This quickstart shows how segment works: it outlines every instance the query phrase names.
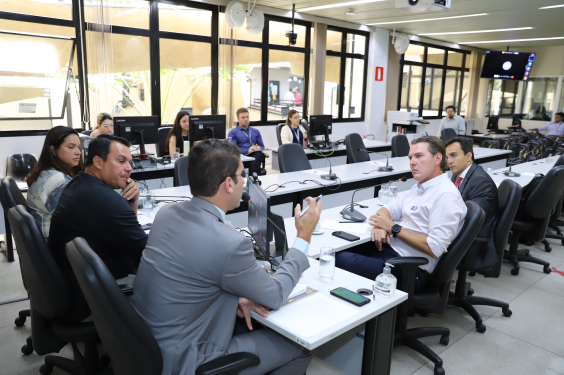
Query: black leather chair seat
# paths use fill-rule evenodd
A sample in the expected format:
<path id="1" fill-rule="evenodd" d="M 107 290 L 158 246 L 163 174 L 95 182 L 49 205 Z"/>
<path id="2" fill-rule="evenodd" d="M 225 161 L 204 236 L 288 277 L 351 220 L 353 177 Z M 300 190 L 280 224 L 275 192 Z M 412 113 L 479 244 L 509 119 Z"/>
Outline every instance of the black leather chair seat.
<path id="1" fill-rule="evenodd" d="M 417 309 L 429 309 L 435 305 L 439 300 L 440 296 L 439 289 L 432 281 L 428 281 L 422 289 L 413 295 L 413 305 L 417 307 Z"/>
<path id="2" fill-rule="evenodd" d="M 520 231 L 524 232 L 533 231 L 537 226 L 537 222 L 535 221 L 522 220 L 515 218 L 512 225 L 511 229 L 514 231 Z"/>
<path id="3" fill-rule="evenodd" d="M 94 340 L 98 339 L 98 334 L 93 322 L 69 322 L 65 320 L 58 320 L 50 323 L 49 326 L 50 331 L 56 336 L 61 339 L 68 342 L 74 342 L 81 341 L 79 342 Z"/>

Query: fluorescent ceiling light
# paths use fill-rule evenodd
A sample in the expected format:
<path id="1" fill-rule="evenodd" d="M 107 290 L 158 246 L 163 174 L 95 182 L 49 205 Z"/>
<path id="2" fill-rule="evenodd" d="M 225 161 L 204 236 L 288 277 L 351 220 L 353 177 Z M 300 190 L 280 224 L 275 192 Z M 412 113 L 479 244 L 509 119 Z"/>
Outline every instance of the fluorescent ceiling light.
<path id="1" fill-rule="evenodd" d="M 548 9 L 555 8 L 564 7 L 564 4 L 560 5 L 547 6 L 539 8 L 540 9 Z"/>
<path id="2" fill-rule="evenodd" d="M 501 32 L 506 31 L 527 30 L 533 29 L 533 27 L 523 27 L 519 28 L 514 28 L 500 29 L 486 30 L 472 31 L 452 32 L 430 33 L 424 33 L 418 34 L 416 35 L 425 36 L 449 35 L 460 34 L 467 34 L 482 33 Z"/>
<path id="3" fill-rule="evenodd" d="M 463 18 L 470 17 L 485 16 L 489 14 L 485 13 L 480 13 L 482 14 L 477 14 L 465 15 L 448 17 L 444 17 L 428 19 L 409 20 L 401 21 L 388 22 L 376 23 L 369 23 L 365 25 L 383 25 L 392 24 L 407 23 L 422 22 L 431 21 L 435 21 L 449 19 Z"/>
<path id="4" fill-rule="evenodd" d="M 358 0 L 356 1 L 352 1 L 337 3 L 324 5 L 300 9 L 296 10 L 299 12 L 311 11 L 316 10 L 325 9 L 355 5 L 371 3 L 385 1 L 387 0 Z"/>
<path id="5" fill-rule="evenodd" d="M 515 42 L 536 41 L 557 40 L 564 39 L 564 37 L 549 37 L 547 38 L 537 38 L 523 39 L 501 40 L 486 41 L 466 42 L 460 42 L 457 44 L 478 44 L 497 43 L 508 43 Z"/>

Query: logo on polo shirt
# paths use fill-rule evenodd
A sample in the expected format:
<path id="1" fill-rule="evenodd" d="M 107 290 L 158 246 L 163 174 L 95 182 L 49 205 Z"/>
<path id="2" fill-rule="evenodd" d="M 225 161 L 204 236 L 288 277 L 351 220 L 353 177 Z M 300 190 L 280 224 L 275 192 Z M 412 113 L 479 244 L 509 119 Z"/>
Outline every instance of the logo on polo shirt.
<path id="1" fill-rule="evenodd" d="M 418 207 L 416 206 L 412 206 L 411 209 L 413 211 L 417 210 Z"/>

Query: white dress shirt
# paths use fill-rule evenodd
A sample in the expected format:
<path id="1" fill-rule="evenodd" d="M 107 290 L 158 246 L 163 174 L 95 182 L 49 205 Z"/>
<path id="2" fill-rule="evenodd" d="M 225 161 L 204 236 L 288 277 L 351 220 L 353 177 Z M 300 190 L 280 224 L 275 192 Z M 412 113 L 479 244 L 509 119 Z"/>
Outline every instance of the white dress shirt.
<path id="1" fill-rule="evenodd" d="M 446 174 L 444 173 L 426 182 L 414 185 L 408 193 L 400 197 L 395 201 L 390 203 L 385 206 L 391 214 L 392 221 L 402 220 L 400 225 L 404 228 L 415 233 L 426 235 L 428 246 L 437 258 L 435 259 L 424 253 L 410 246 L 398 238 L 391 236 L 391 246 L 401 257 L 426 257 L 430 262 L 420 268 L 432 273 L 440 256 L 445 252 L 463 225 L 467 210 L 466 206 L 459 192 Z"/>
<path id="2" fill-rule="evenodd" d="M 459 136 L 460 135 L 465 135 L 466 133 L 466 126 L 464 118 L 458 115 L 456 115 L 451 119 L 447 117 L 444 117 L 441 121 L 438 133 L 438 137 L 442 136 L 441 135 L 441 131 L 446 128 L 453 128 Z"/>
<path id="3" fill-rule="evenodd" d="M 459 176 L 456 177 L 459 177 L 463 179 L 464 179 L 469 170 L 472 165 L 471 163 Z"/>

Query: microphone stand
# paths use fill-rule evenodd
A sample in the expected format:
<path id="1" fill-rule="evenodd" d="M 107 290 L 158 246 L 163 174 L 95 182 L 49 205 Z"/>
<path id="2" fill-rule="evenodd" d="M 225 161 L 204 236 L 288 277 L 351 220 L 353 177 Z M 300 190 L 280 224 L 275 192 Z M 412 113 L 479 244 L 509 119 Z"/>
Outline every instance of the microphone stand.
<path id="1" fill-rule="evenodd" d="M 382 172 L 386 171 L 385 172 L 393 171 L 394 170 L 393 166 L 389 165 L 389 159 L 387 154 L 379 152 L 376 152 L 364 150 L 359 148 L 358 151 L 362 151 L 362 152 L 379 154 L 387 156 L 386 157 L 386 166 L 382 166 L 378 167 L 378 171 Z M 366 172 L 363 174 L 368 174 L 372 172 Z"/>
<path id="2" fill-rule="evenodd" d="M 329 173 L 327 174 L 321 175 L 320 177 L 327 180 L 335 180 L 338 178 L 336 174 L 332 172 L 332 165 L 330 159 L 326 156 L 325 156 L 321 150 L 315 150 L 320 152 L 319 153 L 315 152 L 316 155 L 320 155 L 324 157 L 328 162 L 329 160 L 330 168 Z"/>
<path id="3" fill-rule="evenodd" d="M 509 162 L 509 170 L 504 171 L 503 173 L 505 176 L 512 177 L 520 177 L 521 175 L 520 173 L 512 171 L 512 165 L 518 164 L 515 162 Z M 526 156 L 534 151 L 532 150 L 525 154 Z"/>

